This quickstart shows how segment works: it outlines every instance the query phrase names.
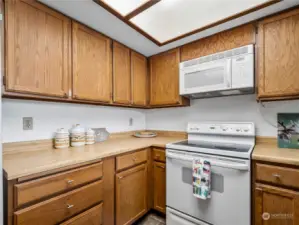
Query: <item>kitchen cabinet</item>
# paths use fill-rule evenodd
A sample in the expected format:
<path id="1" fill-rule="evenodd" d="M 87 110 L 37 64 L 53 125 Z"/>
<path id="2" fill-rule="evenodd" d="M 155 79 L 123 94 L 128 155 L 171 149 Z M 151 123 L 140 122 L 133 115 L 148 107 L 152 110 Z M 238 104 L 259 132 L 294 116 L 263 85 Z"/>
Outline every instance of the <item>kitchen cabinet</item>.
<path id="1" fill-rule="evenodd" d="M 156 160 L 153 164 L 153 168 L 154 186 L 153 190 L 154 194 L 154 209 L 155 209 L 163 213 L 166 213 L 166 168 L 165 170 L 166 166 L 165 163 L 156 162 Z"/>
<path id="2" fill-rule="evenodd" d="M 180 50 L 181 49 L 177 48 L 154 56 L 150 57 L 150 106 L 164 106 L 181 105 L 188 104 L 188 101 L 179 95 L 179 72 L 180 54 Z"/>
<path id="3" fill-rule="evenodd" d="M 258 99 L 263 100 L 287 99 L 299 97 L 299 75 L 298 77 L 299 65 L 299 8 L 286 13 L 280 14 L 276 16 L 270 17 L 259 22 L 258 27 L 258 52 L 257 56 L 258 64 Z"/>
<path id="4" fill-rule="evenodd" d="M 181 47 L 181 61 L 185 61 L 190 60 L 204 56 L 240 47 L 251 44 L 255 44 L 255 27 L 253 23 L 234 28 L 226 31 L 224 31 L 216 34 L 196 41 L 185 45 Z"/>
<path id="5" fill-rule="evenodd" d="M 258 225 L 294 225 L 299 224 L 299 196 L 298 181 L 294 178 L 298 177 L 299 169 L 291 167 L 282 165 L 279 166 L 270 164 L 266 162 L 254 162 L 253 165 L 253 197 L 254 195 L 253 208 L 254 222 L 251 224 Z"/>
<path id="6" fill-rule="evenodd" d="M 116 174 L 116 225 L 132 224 L 136 220 L 146 213 L 148 209 L 147 206 L 147 164 L 142 164 L 132 168 Z"/>
<path id="7" fill-rule="evenodd" d="M 111 40 L 99 33 L 87 27 L 76 22 L 73 22 L 73 46 L 72 50 L 73 60 L 73 98 L 76 99 L 86 100 L 100 102 L 110 102 L 112 94 L 112 69 Z"/>
<path id="8" fill-rule="evenodd" d="M 131 69 L 132 89 L 132 104 L 135 105 L 146 106 L 147 104 L 148 81 L 147 70 L 147 61 L 146 57 L 140 54 L 133 51 L 131 51 Z"/>
<path id="9" fill-rule="evenodd" d="M 6 91 L 27 94 L 49 96 L 61 98 L 67 98 L 69 90 L 70 64 L 70 54 L 71 20 L 63 15 L 35 1 L 15 0 L 5 0 L 5 43 L 6 49 L 5 54 L 6 71 L 4 83 L 5 83 Z"/>
<path id="10" fill-rule="evenodd" d="M 255 191 L 255 225 L 295 225 L 299 224 L 299 192 L 294 191 L 272 186 L 260 184 L 256 184 Z"/>
<path id="11" fill-rule="evenodd" d="M 130 53 L 130 49 L 125 46 L 120 44 L 116 42 L 113 42 L 113 100 L 115 103 L 124 104 L 131 104 L 131 70 Z"/>

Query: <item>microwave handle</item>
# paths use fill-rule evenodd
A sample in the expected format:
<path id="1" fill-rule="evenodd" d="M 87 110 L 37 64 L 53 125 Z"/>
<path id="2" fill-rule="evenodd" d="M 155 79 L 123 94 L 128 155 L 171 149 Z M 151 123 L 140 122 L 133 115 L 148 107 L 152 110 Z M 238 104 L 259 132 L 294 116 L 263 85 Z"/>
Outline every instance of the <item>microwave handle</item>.
<path id="1" fill-rule="evenodd" d="M 239 163 L 230 162 L 228 163 L 224 161 L 224 162 L 217 160 L 212 160 L 206 159 L 211 162 L 211 166 L 215 166 L 220 167 L 227 168 L 244 171 L 248 171 L 249 169 L 249 165 L 245 164 Z M 173 153 L 168 153 L 167 151 L 166 156 L 167 158 L 179 160 L 188 161 L 192 162 L 196 157 L 195 158 L 191 157 L 178 155 Z"/>
<path id="2" fill-rule="evenodd" d="M 231 59 L 227 59 L 227 60 L 226 64 L 227 63 L 226 71 L 227 77 L 226 76 L 227 85 L 226 83 L 227 87 L 227 88 L 231 88 L 232 84 L 231 85 L 232 75 L 232 59 L 230 58 Z"/>

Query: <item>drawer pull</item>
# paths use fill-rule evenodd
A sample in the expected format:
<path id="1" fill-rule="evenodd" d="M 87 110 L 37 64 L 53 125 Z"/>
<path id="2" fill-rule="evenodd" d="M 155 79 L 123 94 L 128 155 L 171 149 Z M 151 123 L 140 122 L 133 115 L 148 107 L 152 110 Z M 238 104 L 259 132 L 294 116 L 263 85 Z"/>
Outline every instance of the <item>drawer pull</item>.
<path id="1" fill-rule="evenodd" d="M 70 209 L 74 207 L 74 205 L 68 204 L 67 205 L 67 209 Z"/>
<path id="2" fill-rule="evenodd" d="M 259 187 L 256 187 L 256 190 L 261 191 L 263 191 L 263 189 Z"/>
<path id="3" fill-rule="evenodd" d="M 279 174 L 272 174 L 272 176 L 278 179 L 281 177 Z"/>
<path id="4" fill-rule="evenodd" d="M 75 181 L 73 180 L 67 180 L 68 185 L 69 184 L 71 184 Z"/>
<path id="5" fill-rule="evenodd" d="M 165 166 L 163 166 L 157 165 L 157 167 L 164 169 L 165 169 Z"/>
<path id="6" fill-rule="evenodd" d="M 137 160 L 137 159 L 134 155 L 132 159 L 135 163 Z"/>

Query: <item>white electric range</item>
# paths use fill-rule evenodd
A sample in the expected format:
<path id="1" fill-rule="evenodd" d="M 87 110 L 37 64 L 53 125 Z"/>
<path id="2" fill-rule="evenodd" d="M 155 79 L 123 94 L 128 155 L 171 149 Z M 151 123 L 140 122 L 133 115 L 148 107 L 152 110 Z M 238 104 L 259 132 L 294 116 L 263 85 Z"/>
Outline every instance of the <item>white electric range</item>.
<path id="1" fill-rule="evenodd" d="M 220 122 L 212 123 L 205 122 L 203 123 L 189 123 L 187 129 L 188 139 L 184 141 L 166 145 L 167 168 L 166 173 L 166 185 L 167 189 L 166 200 L 167 210 L 166 214 L 167 220 L 167 225 L 251 225 L 251 156 L 255 143 L 255 127 L 253 123 L 224 123 Z M 211 162 L 211 169 L 212 173 L 211 184 L 211 198 L 206 200 L 197 199 L 193 196 L 192 177 L 192 165 L 193 159 L 201 157 L 207 159 Z"/>

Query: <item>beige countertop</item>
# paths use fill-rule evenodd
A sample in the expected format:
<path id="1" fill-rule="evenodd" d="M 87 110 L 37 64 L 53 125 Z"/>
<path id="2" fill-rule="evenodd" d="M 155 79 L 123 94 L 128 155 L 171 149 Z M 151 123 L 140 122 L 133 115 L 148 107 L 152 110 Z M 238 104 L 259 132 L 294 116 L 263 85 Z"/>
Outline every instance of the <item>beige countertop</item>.
<path id="1" fill-rule="evenodd" d="M 257 140 L 256 145 L 253 152 L 252 157 L 254 160 L 258 160 L 268 162 L 287 164 L 290 165 L 299 166 L 299 149 L 278 148 L 277 141 L 277 139 L 273 138 L 262 138 Z"/>
<path id="2" fill-rule="evenodd" d="M 3 166 L 7 179 L 9 180 L 31 176 L 42 173 L 46 173 L 52 170 L 57 170 L 73 166 L 99 161 L 104 158 L 148 147 L 160 147 L 164 148 L 167 143 L 175 142 L 186 139 L 183 135 L 169 136 L 161 135 L 155 138 L 137 138 L 130 136 L 125 136 L 116 138 L 112 138 L 106 141 L 92 145 L 79 147 L 73 147 L 66 149 L 54 149 L 49 141 L 47 142 L 30 142 L 22 143 L 4 144 L 3 162 Z M 284 149 L 278 148 L 276 139 L 272 138 L 258 138 L 252 157 L 255 160 L 299 166 L 299 149 Z"/>
<path id="3" fill-rule="evenodd" d="M 66 149 L 53 149 L 52 144 L 49 145 L 49 141 L 43 145 L 32 142 L 29 144 L 17 144 L 13 150 L 13 145 L 8 147 L 4 144 L 3 162 L 3 166 L 6 178 L 9 180 L 20 178 L 53 170 L 74 165 L 88 162 L 99 161 L 104 158 L 136 150 L 153 146 L 156 147 L 164 147 L 168 143 L 179 141 L 184 139 L 184 136 L 172 136 L 166 137 L 160 136 L 153 138 L 137 138 L 130 136 L 126 136 L 128 137 L 113 138 L 103 142 L 92 145 L 79 147 L 73 147 Z"/>

